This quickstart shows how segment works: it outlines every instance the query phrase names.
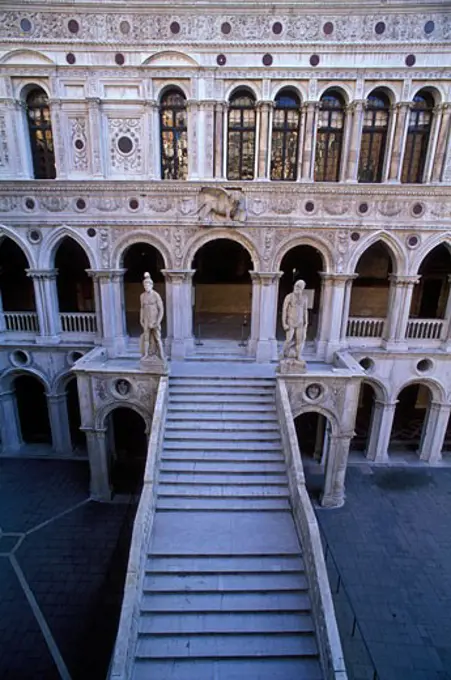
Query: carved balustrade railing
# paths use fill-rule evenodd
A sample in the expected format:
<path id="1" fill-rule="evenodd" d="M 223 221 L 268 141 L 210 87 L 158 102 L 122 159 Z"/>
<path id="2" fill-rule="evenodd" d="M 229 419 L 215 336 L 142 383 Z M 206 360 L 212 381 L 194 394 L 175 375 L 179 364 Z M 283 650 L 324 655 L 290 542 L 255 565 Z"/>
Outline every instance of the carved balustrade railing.
<path id="1" fill-rule="evenodd" d="M 18 332 L 39 333 L 39 324 L 37 312 L 18 312 L 3 312 L 3 329 L 7 332 Z"/>
<path id="2" fill-rule="evenodd" d="M 97 329 L 96 314 L 92 312 L 79 312 L 75 313 L 60 313 L 61 331 L 67 333 L 96 333 Z"/>
<path id="3" fill-rule="evenodd" d="M 385 318 L 373 317 L 349 317 L 347 325 L 347 337 L 381 338 L 382 336 L 385 322 Z"/>
<path id="4" fill-rule="evenodd" d="M 415 339 L 440 340 L 444 323 L 443 319 L 409 319 L 407 326 L 406 335 L 407 339 Z"/>

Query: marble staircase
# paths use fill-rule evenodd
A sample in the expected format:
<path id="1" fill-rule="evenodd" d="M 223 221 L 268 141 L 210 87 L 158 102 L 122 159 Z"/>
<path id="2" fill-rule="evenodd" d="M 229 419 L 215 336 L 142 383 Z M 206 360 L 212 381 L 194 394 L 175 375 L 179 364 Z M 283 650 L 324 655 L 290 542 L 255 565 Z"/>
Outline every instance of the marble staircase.
<path id="1" fill-rule="evenodd" d="M 137 626 L 138 632 L 133 668 L 132 680 L 294 680 L 323 678 L 302 553 L 291 512 L 287 478 L 275 402 L 275 378 L 183 375 L 169 378 L 169 399 L 161 458 L 154 527 L 148 548 Z"/>

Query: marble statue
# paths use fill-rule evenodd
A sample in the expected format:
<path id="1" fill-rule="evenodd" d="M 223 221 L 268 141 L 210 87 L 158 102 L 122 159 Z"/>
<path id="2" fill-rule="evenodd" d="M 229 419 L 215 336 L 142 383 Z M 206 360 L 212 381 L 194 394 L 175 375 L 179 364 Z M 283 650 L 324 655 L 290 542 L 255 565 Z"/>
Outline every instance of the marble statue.
<path id="1" fill-rule="evenodd" d="M 286 333 L 286 337 L 283 349 L 282 367 L 285 371 L 304 371 L 306 367 L 305 361 L 302 358 L 302 353 L 306 337 L 308 322 L 308 297 L 305 291 L 305 282 L 299 279 L 294 285 L 292 293 L 288 294 L 284 299 L 282 311 L 282 324 L 283 328 Z"/>
<path id="2" fill-rule="evenodd" d="M 148 272 L 145 272 L 143 282 L 144 291 L 140 296 L 140 322 L 143 332 L 140 337 L 140 348 L 142 360 L 155 360 L 164 363 L 165 361 L 161 337 L 161 323 L 163 318 L 164 310 L 163 303 L 161 297 L 153 288 L 153 282 Z"/>

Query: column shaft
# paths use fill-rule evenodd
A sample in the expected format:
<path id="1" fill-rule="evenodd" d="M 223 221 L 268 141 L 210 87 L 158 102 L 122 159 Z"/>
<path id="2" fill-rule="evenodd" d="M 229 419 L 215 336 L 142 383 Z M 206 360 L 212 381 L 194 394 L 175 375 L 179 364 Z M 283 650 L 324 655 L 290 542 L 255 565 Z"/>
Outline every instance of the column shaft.
<path id="1" fill-rule="evenodd" d="M 260 124 L 258 146 L 258 173 L 257 177 L 260 179 L 268 179 L 268 167 L 269 163 L 268 160 L 269 138 L 269 124 L 270 102 L 261 102 L 260 107 Z"/>
<path id="2" fill-rule="evenodd" d="M 321 500 L 322 507 L 340 507 L 344 504 L 345 496 L 345 478 L 351 438 L 352 434 L 332 435 L 330 441 L 329 450 L 327 455 L 325 477 L 324 491 Z"/>
<path id="3" fill-rule="evenodd" d="M 363 112 L 364 110 L 362 101 L 354 101 L 348 112 L 347 116 L 350 116 L 352 110 L 352 118 L 350 140 L 348 155 L 343 157 L 347 160 L 347 171 L 346 180 L 349 182 L 357 182 L 358 178 L 358 170 L 360 151 L 362 127 L 363 125 Z"/>
<path id="4" fill-rule="evenodd" d="M 385 348 L 401 348 L 406 345 L 406 333 L 409 316 L 414 285 L 420 280 L 420 276 L 399 276 L 392 273 L 389 277 L 390 281 L 390 286 L 387 317 L 384 328 L 383 341 Z"/>
<path id="5" fill-rule="evenodd" d="M 445 158 L 447 144 L 449 136 L 450 130 L 451 104 L 448 103 L 443 105 L 443 111 L 441 121 L 439 134 L 435 154 L 435 158 L 433 163 L 432 178 L 432 182 L 440 182 L 442 179 L 442 175 Z"/>
<path id="6" fill-rule="evenodd" d="M 367 459 L 378 463 L 387 461 L 388 456 L 388 449 L 397 402 L 389 403 L 385 403 L 375 399 L 371 421 L 371 426 L 366 454 Z"/>
<path id="7" fill-rule="evenodd" d="M 0 428 L 2 448 L 3 453 L 17 453 L 20 449 L 23 443 L 21 433 L 21 429 L 14 389 L 0 393 Z"/>
<path id="8" fill-rule="evenodd" d="M 34 287 L 36 306 L 39 321 L 40 335 L 36 340 L 37 343 L 44 344 L 55 344 L 60 342 L 60 326 L 58 298 L 56 281 L 57 273 L 57 269 L 49 270 L 35 270 L 27 269 L 27 275 L 32 278 Z"/>
<path id="9" fill-rule="evenodd" d="M 90 274 L 97 283 L 99 291 L 101 327 L 103 332 L 103 343 L 107 348 L 112 356 L 119 354 L 125 349 L 126 343 L 125 318 L 125 310 L 123 290 L 123 277 L 126 270 L 122 269 L 118 270 L 106 270 L 90 270 Z"/>
<path id="10" fill-rule="evenodd" d="M 400 182 L 405 148 L 405 140 L 408 123 L 408 115 L 410 111 L 410 102 L 404 102 L 397 105 L 397 112 L 395 128 L 388 180 L 394 183 Z"/>
<path id="11" fill-rule="evenodd" d="M 192 296 L 192 280 L 195 270 L 161 270 L 166 279 L 166 292 L 167 306 L 166 313 L 167 317 L 168 339 L 170 354 L 172 359 L 183 359 L 193 350 L 193 335 L 192 331 L 193 319 Z"/>
<path id="12" fill-rule="evenodd" d="M 106 430 L 96 430 L 92 428 L 80 428 L 85 431 L 86 435 L 88 453 L 90 468 L 90 495 L 94 500 L 103 501 L 110 501 L 112 494 L 109 476 L 109 465 L 106 442 Z"/>
<path id="13" fill-rule="evenodd" d="M 318 103 L 311 101 L 305 104 L 306 109 L 305 122 L 304 146 L 302 164 L 302 172 L 301 179 L 306 182 L 314 180 L 313 179 L 315 151 L 316 133 L 316 114 Z"/>
<path id="14" fill-rule="evenodd" d="M 255 346 L 256 358 L 258 362 L 268 362 L 277 359 L 277 351 L 276 328 L 277 318 L 278 284 L 283 272 L 262 272 L 250 271 L 252 282 L 252 320 L 251 320 L 253 332 L 251 336 Z"/>
<path id="15" fill-rule="evenodd" d="M 420 460 L 426 461 L 433 464 L 440 461 L 444 440 L 451 411 L 451 404 L 431 403 L 428 411 L 426 424 L 425 422 L 423 426 L 423 435 L 419 452 Z"/>
<path id="16" fill-rule="evenodd" d="M 72 445 L 68 414 L 66 393 L 55 395 L 47 395 L 47 401 L 51 428 L 53 449 L 60 455 L 70 455 L 72 451 Z"/>

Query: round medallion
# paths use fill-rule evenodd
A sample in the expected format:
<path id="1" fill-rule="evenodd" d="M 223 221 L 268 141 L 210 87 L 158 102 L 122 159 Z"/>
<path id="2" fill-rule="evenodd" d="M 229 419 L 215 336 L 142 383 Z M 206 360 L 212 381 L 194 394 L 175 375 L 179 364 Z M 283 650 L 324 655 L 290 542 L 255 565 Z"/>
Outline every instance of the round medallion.
<path id="1" fill-rule="evenodd" d="M 385 32 L 386 28 L 386 24 L 382 21 L 380 21 L 376 23 L 375 28 L 375 33 L 379 35 L 381 35 Z"/>
<path id="2" fill-rule="evenodd" d="M 82 198 L 78 198 L 76 201 L 76 206 L 77 210 L 82 211 L 86 209 L 86 201 Z"/>
<path id="3" fill-rule="evenodd" d="M 116 53 L 115 56 L 115 63 L 118 65 L 123 65 L 125 62 L 125 58 L 123 54 L 121 53 Z"/>
<path id="4" fill-rule="evenodd" d="M 359 362 L 359 363 L 364 370 L 368 372 L 370 371 L 374 368 L 375 364 L 373 360 L 369 357 L 363 357 Z"/>
<path id="5" fill-rule="evenodd" d="M 73 350 L 67 353 L 67 360 L 68 364 L 72 366 L 73 365 L 80 359 L 85 355 L 81 352 L 77 350 Z"/>
<path id="6" fill-rule="evenodd" d="M 405 62 L 406 66 L 411 67 L 415 65 L 416 61 L 416 57 L 412 54 L 411 54 L 406 57 Z"/>
<path id="7" fill-rule="evenodd" d="M 307 201 L 305 204 L 305 210 L 310 213 L 314 211 L 315 206 L 313 202 L 311 201 Z"/>
<path id="8" fill-rule="evenodd" d="M 311 383 L 311 384 L 307 386 L 306 391 L 305 393 L 307 398 L 312 401 L 316 401 L 322 396 L 323 392 L 323 387 L 318 383 Z"/>
<path id="9" fill-rule="evenodd" d="M 267 66 L 271 66 L 273 62 L 273 58 L 271 54 L 268 53 L 263 56 L 262 61 L 263 65 Z"/>
<path id="10" fill-rule="evenodd" d="M 74 54 L 72 53 L 68 53 L 66 56 L 66 62 L 71 65 L 75 64 L 76 62 L 76 58 Z"/>
<path id="11" fill-rule="evenodd" d="M 30 20 L 26 18 L 23 18 L 20 22 L 20 26 L 23 32 L 30 32 L 32 28 L 32 25 Z"/>
<path id="12" fill-rule="evenodd" d="M 96 229 L 92 227 L 89 227 L 87 231 L 88 236 L 92 238 L 96 236 Z"/>
<path id="13" fill-rule="evenodd" d="M 230 23 L 228 22 L 223 22 L 221 26 L 221 32 L 225 35 L 229 35 L 231 32 L 232 28 Z"/>
<path id="14" fill-rule="evenodd" d="M 433 367 L 433 364 L 432 360 L 426 358 L 421 360 L 416 364 L 416 369 L 421 373 L 423 373 L 431 371 Z"/>
<path id="15" fill-rule="evenodd" d="M 414 235 L 412 235 L 407 238 L 407 246 L 412 249 L 417 247 L 418 246 L 420 241 L 419 240 L 418 236 Z"/>
<path id="16" fill-rule="evenodd" d="M 272 31 L 275 35 L 279 35 L 282 33 L 283 27 L 282 23 L 278 21 L 274 23 L 272 27 Z"/>
<path id="17" fill-rule="evenodd" d="M 311 66 L 316 66 L 318 65 L 320 61 L 320 57 L 317 55 L 315 54 L 311 56 L 309 61 Z"/>
<path id="18" fill-rule="evenodd" d="M 133 148 L 133 142 L 129 137 L 123 136 L 121 137 L 120 137 L 117 143 L 118 148 L 122 154 L 129 154 L 132 152 Z"/>
<path id="19" fill-rule="evenodd" d="M 332 34 L 334 30 L 334 26 L 332 22 L 326 22 L 323 26 L 323 31 L 325 35 L 330 35 Z"/>
<path id="20" fill-rule="evenodd" d="M 42 239 L 42 234 L 38 229 L 34 228 L 29 230 L 27 235 L 28 239 L 31 243 L 35 244 L 39 243 Z"/>
<path id="21" fill-rule="evenodd" d="M 34 199 L 30 198 L 26 198 L 25 201 L 25 207 L 29 210 L 34 210 L 35 208 L 35 203 Z"/>
<path id="22" fill-rule="evenodd" d="M 420 203 L 415 203 L 413 206 L 412 211 L 413 215 L 417 216 L 421 216 L 423 214 L 424 210 L 424 206 Z"/>
<path id="23" fill-rule="evenodd" d="M 79 31 L 79 24 L 77 20 L 73 19 L 70 19 L 68 23 L 68 28 L 69 32 L 73 34 L 77 34 Z"/>
<path id="24" fill-rule="evenodd" d="M 114 388 L 116 392 L 117 392 L 119 396 L 124 397 L 128 395 L 130 393 L 131 389 L 131 385 L 129 381 L 125 379 L 121 378 L 117 379 L 114 383 Z"/>
<path id="25" fill-rule="evenodd" d="M 360 234 L 357 232 L 352 232 L 350 237 L 353 242 L 357 242 L 360 238 Z"/>
<path id="26" fill-rule="evenodd" d="M 27 351 L 19 349 L 14 351 L 10 353 L 9 358 L 11 363 L 15 366 L 28 366 L 31 362 L 31 355 Z"/>
<path id="27" fill-rule="evenodd" d="M 129 206 L 131 210 L 137 210 L 139 207 L 139 201 L 135 198 L 133 198 L 129 200 Z"/>
<path id="28" fill-rule="evenodd" d="M 121 21 L 119 27 L 121 33 L 125 35 L 128 35 L 130 31 L 131 27 L 129 22 L 125 20 L 123 21 Z"/>
<path id="29" fill-rule="evenodd" d="M 362 202 L 359 206 L 359 211 L 362 215 L 363 214 L 367 213 L 369 208 L 368 203 L 364 202 Z"/>
<path id="30" fill-rule="evenodd" d="M 424 26 L 424 30 L 425 34 L 429 35 L 429 34 L 433 33 L 435 29 L 435 25 L 434 21 L 430 20 L 426 22 Z"/>
<path id="31" fill-rule="evenodd" d="M 77 150 L 82 150 L 84 147 L 84 143 L 82 139 L 77 139 L 74 141 L 74 145 Z"/>
<path id="32" fill-rule="evenodd" d="M 220 66 L 221 66 L 225 65 L 227 60 L 225 55 L 223 54 L 219 54 L 216 59 L 217 64 Z"/>
<path id="33" fill-rule="evenodd" d="M 172 34 L 178 34 L 180 31 L 180 25 L 177 21 L 173 21 L 170 25 L 170 30 Z"/>

